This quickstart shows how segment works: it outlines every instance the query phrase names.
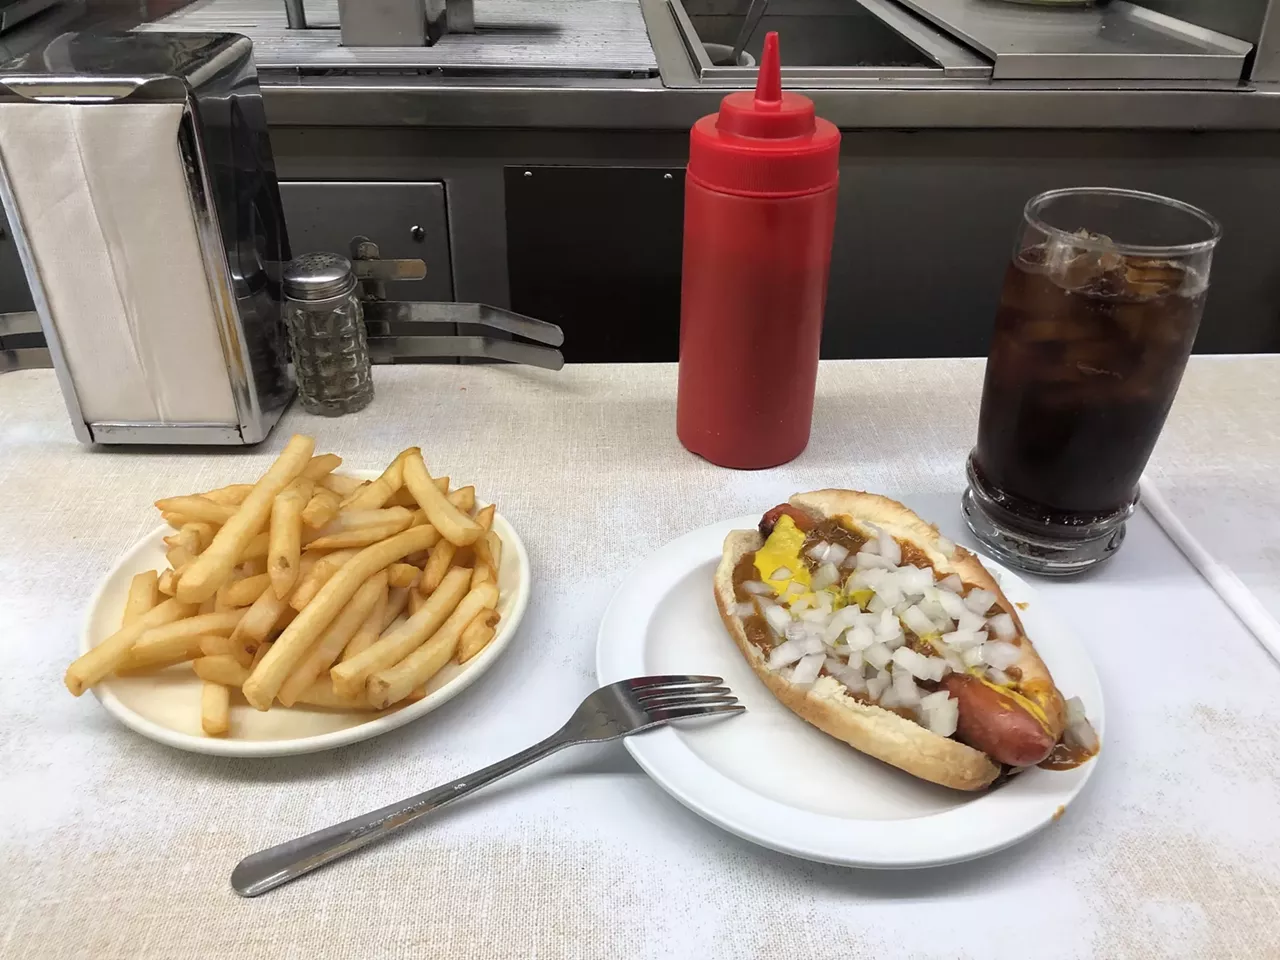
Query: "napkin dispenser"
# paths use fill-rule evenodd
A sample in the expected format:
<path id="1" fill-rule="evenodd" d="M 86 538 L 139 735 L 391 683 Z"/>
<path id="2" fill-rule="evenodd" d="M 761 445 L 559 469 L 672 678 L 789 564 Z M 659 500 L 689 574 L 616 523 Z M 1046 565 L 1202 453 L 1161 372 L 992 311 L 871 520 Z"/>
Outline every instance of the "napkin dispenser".
<path id="1" fill-rule="evenodd" d="M 105 444 L 252 444 L 264 439 L 291 399 L 294 385 L 282 315 L 281 267 L 291 256 L 250 40 L 237 34 L 65 33 L 0 70 L 0 188 L 63 394 L 80 441 Z"/>

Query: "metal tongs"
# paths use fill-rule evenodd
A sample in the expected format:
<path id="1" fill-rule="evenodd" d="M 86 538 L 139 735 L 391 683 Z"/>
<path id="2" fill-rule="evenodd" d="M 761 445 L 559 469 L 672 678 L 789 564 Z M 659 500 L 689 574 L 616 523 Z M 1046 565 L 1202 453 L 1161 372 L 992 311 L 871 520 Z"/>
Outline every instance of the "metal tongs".
<path id="1" fill-rule="evenodd" d="M 376 243 L 359 236 L 351 243 L 352 265 L 363 287 L 362 300 L 370 358 L 375 363 L 407 363 L 457 357 L 497 360 L 559 370 L 565 363 L 560 348 L 565 337 L 559 326 L 486 304 L 443 302 L 396 301 L 384 298 L 386 281 L 419 280 L 426 276 L 425 261 L 413 259 L 381 259 Z M 497 338 L 457 331 L 460 324 L 493 330 L 523 339 Z"/>

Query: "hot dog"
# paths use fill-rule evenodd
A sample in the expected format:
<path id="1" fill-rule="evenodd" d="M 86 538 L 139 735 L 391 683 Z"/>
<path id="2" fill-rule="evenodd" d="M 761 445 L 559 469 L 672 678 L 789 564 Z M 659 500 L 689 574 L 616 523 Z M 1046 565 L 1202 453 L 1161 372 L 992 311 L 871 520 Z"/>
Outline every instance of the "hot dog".
<path id="1" fill-rule="evenodd" d="M 798 495 L 766 512 L 757 530 L 730 533 L 714 580 L 717 604 L 727 629 L 756 673 L 776 697 L 805 720 L 859 750 L 924 779 L 962 790 L 983 789 L 1005 771 L 1045 762 L 1063 738 L 1067 711 L 1062 697 L 1023 628 L 1016 609 L 976 557 L 942 538 L 936 529 L 894 500 L 856 491 L 827 490 Z M 1091 754 L 1074 750 L 1082 761 Z"/>

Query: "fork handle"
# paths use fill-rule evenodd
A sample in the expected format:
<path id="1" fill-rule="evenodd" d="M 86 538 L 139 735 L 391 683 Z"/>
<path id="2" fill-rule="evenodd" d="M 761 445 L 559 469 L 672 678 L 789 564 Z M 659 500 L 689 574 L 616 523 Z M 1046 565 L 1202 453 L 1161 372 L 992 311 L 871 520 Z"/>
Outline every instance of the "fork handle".
<path id="1" fill-rule="evenodd" d="M 324 865 L 381 840 L 423 816 L 533 763 L 575 742 L 560 732 L 510 757 L 443 785 L 363 815 L 257 852 L 243 859 L 233 871 L 230 882 L 237 893 L 246 897 L 254 897 L 280 886 Z"/>

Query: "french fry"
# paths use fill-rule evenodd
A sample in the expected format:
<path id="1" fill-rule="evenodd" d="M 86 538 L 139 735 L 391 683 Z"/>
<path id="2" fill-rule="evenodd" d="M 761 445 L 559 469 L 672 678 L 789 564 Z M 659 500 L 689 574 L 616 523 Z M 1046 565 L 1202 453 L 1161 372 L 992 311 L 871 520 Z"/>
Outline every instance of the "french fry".
<path id="1" fill-rule="evenodd" d="M 403 507 L 386 508 L 365 510 L 343 510 L 314 534 L 316 538 L 330 536 L 336 534 L 364 528 L 383 526 L 394 523 L 402 523 L 407 529 L 414 515 L 414 511 Z"/>
<path id="2" fill-rule="evenodd" d="M 244 578 L 261 575 L 268 572 L 267 556 L 261 556 L 248 560 L 241 564 L 237 569 L 240 578 Z"/>
<path id="3" fill-rule="evenodd" d="M 415 589 L 411 589 L 408 594 L 407 603 L 407 613 L 409 617 L 414 616 L 421 608 L 425 603 L 425 598 L 420 592 Z"/>
<path id="4" fill-rule="evenodd" d="M 482 562 L 488 564 L 496 573 L 500 568 L 502 552 L 502 542 L 496 531 L 488 530 L 474 545 L 475 556 L 478 564 Z"/>
<path id="5" fill-rule="evenodd" d="M 469 545 L 481 535 L 482 529 L 474 520 L 457 509 L 434 483 L 419 452 L 415 450 L 405 458 L 403 465 L 403 479 L 420 506 L 425 510 L 432 525 L 444 539 L 458 546 Z"/>
<path id="6" fill-rule="evenodd" d="M 489 582 L 496 582 L 496 578 L 492 569 L 488 563 L 483 561 L 478 561 L 473 569 L 470 584 L 473 590 L 482 583 Z"/>
<path id="7" fill-rule="evenodd" d="M 340 659 L 347 660 L 361 653 L 375 642 L 383 629 L 382 625 L 389 601 L 390 590 L 385 583 L 376 603 L 366 616 L 365 620 L 343 649 Z"/>
<path id="8" fill-rule="evenodd" d="M 332 453 L 313 456 L 301 473 L 301 477 L 316 482 L 333 472 L 343 462 L 341 457 Z"/>
<path id="9" fill-rule="evenodd" d="M 244 611 L 235 610 L 219 613 L 194 615 L 147 630 L 136 641 L 117 667 L 117 671 L 133 671 L 171 665 L 200 655 L 202 637 L 209 635 L 227 635 L 233 632 L 244 615 Z"/>
<path id="10" fill-rule="evenodd" d="M 240 686 L 247 677 L 252 669 L 256 667 L 269 651 L 273 642 L 265 642 L 260 644 L 254 654 L 250 669 L 244 673 L 242 679 L 234 685 Z"/>
<path id="11" fill-rule="evenodd" d="M 282 599 L 288 596 L 298 580 L 300 567 L 302 527 L 302 512 L 312 495 L 314 483 L 311 479 L 302 478 L 288 486 L 275 497 L 271 510 L 269 525 L 268 558 L 267 562 L 271 586 L 277 597 Z"/>
<path id="12" fill-rule="evenodd" d="M 322 487 L 316 490 L 302 512 L 302 522 L 309 529 L 319 529 L 325 526 L 338 514 L 342 498 L 335 492 Z"/>
<path id="13" fill-rule="evenodd" d="M 230 729 L 230 689 L 220 684 L 205 681 L 202 686 L 201 707 L 201 726 L 204 733 L 210 736 L 224 736 Z"/>
<path id="14" fill-rule="evenodd" d="M 486 609 L 476 616 L 463 631 L 459 640 L 456 658 L 459 663 L 465 663 L 486 647 L 494 638 L 500 617 L 496 610 Z"/>
<path id="15" fill-rule="evenodd" d="M 161 516 L 165 523 L 174 529 L 179 530 L 183 525 L 196 521 L 181 514 L 170 512 L 162 512 Z"/>
<path id="16" fill-rule="evenodd" d="M 153 569 L 136 574 L 131 581 L 125 605 L 121 626 L 127 626 L 140 618 L 147 612 L 156 606 L 159 601 L 158 584 L 158 573 Z"/>
<path id="17" fill-rule="evenodd" d="M 448 540 L 442 540 L 433 548 L 423 571 L 418 591 L 427 597 L 437 589 L 446 574 L 453 564 L 458 548 Z"/>
<path id="18" fill-rule="evenodd" d="M 458 489 L 447 495 L 447 500 L 452 504 L 461 512 L 468 515 L 475 508 L 475 490 L 474 486 L 467 486 Z"/>
<path id="19" fill-rule="evenodd" d="M 237 563 L 244 563 L 261 558 L 266 558 L 269 551 L 269 532 L 264 530 L 252 538 L 237 557 Z"/>
<path id="20" fill-rule="evenodd" d="M 247 668 L 252 665 L 254 654 L 249 651 L 243 643 L 237 641 L 230 636 L 210 636 L 200 637 L 199 648 L 200 652 L 194 656 L 231 656 L 243 666 Z"/>
<path id="21" fill-rule="evenodd" d="M 253 484 L 230 484 L 198 495 L 217 504 L 235 506 L 240 505 L 252 490 Z"/>
<path id="22" fill-rule="evenodd" d="M 314 448 L 313 438 L 296 434 L 287 443 L 284 450 L 232 516 L 218 531 L 209 547 L 185 570 L 178 587 L 178 595 L 183 602 L 198 603 L 214 593 L 230 574 L 249 542 L 266 527 L 275 496 L 293 481 L 309 462 Z"/>
<path id="23" fill-rule="evenodd" d="M 208 613 L 217 612 L 216 607 L 215 598 L 209 598 L 203 602 L 198 609 L 198 613 L 202 615 Z"/>
<path id="24" fill-rule="evenodd" d="M 387 607 L 379 631 L 380 635 L 386 631 L 404 612 L 407 606 L 409 598 L 413 591 L 407 588 L 394 588 L 389 591 Z"/>
<path id="25" fill-rule="evenodd" d="M 271 587 L 271 576 L 266 573 L 237 580 L 226 585 L 226 604 L 233 608 L 251 606 L 264 591 Z"/>
<path id="26" fill-rule="evenodd" d="M 387 502 L 384 506 L 402 506 L 412 509 L 417 508 L 418 504 L 409 490 L 402 486 Z M 442 493 L 449 494 L 450 476 L 433 478 L 435 483 Z"/>
<path id="27" fill-rule="evenodd" d="M 325 627 L 329 625 L 366 579 L 410 553 L 423 548 L 425 527 L 410 529 L 363 549 L 332 576 L 279 637 L 243 686 L 246 699 L 259 710 L 268 709 L 284 681 Z"/>
<path id="28" fill-rule="evenodd" d="M 396 587 L 408 587 L 413 586 L 423 572 L 417 567 L 407 563 L 400 562 L 391 565 L 388 569 L 389 585 Z"/>
<path id="29" fill-rule="evenodd" d="M 193 615 L 198 605 L 181 602 L 175 599 L 167 599 L 154 607 L 136 620 L 124 627 L 78 658 L 68 667 L 64 679 L 65 684 L 73 695 L 78 696 L 117 668 L 129 653 L 135 643 L 146 631 Z"/>
<path id="30" fill-rule="evenodd" d="M 289 605 L 299 612 L 312 600 L 328 580 L 346 563 L 356 556 L 357 550 L 351 549 L 333 552 L 311 561 L 313 565 L 300 576 L 299 582 L 289 599 Z M 308 554 L 303 557 L 304 564 L 310 557 L 318 555 Z"/>
<path id="31" fill-rule="evenodd" d="M 242 687 L 252 672 L 243 667 L 229 656 L 210 656 L 194 660 L 192 665 L 198 677 L 208 682 L 218 683 L 228 687 Z M 298 703 L 332 709 L 355 710 L 372 710 L 364 696 L 352 700 L 346 700 L 338 697 L 326 681 L 321 680 L 311 686 L 298 698 Z"/>
<path id="32" fill-rule="evenodd" d="M 272 590 L 264 590 L 247 611 L 243 611 L 243 616 L 231 637 L 247 651 L 255 650 L 271 633 L 276 627 L 285 611 L 290 610 L 289 598 L 283 599 L 277 598 Z M 314 559 L 303 557 L 300 576 L 304 579 L 308 576 L 316 563 Z"/>
<path id="33" fill-rule="evenodd" d="M 155 505 L 164 513 L 180 514 L 189 518 L 194 522 L 206 522 L 223 526 L 238 511 L 236 506 L 216 503 L 201 496 L 180 496 L 156 501 Z"/>
<path id="34" fill-rule="evenodd" d="M 308 551 L 330 550 L 365 547 L 385 540 L 403 531 L 408 528 L 411 515 L 406 515 L 403 521 L 385 523 L 377 526 L 358 528 L 319 538 L 309 543 L 307 547 Z"/>
<path id="35" fill-rule="evenodd" d="M 320 479 L 319 485 L 345 498 L 367 483 L 357 478 L 338 474 L 329 474 Z"/>
<path id="36" fill-rule="evenodd" d="M 429 551 L 422 551 L 408 556 L 404 559 L 404 563 L 411 565 L 421 570 L 429 558 Z"/>
<path id="37" fill-rule="evenodd" d="M 206 523 L 197 524 L 193 523 L 185 525 L 172 535 L 162 539 L 168 548 L 182 548 L 188 551 L 193 556 L 199 553 L 203 548 L 198 528 L 203 527 L 209 530 L 211 539 L 213 526 Z"/>
<path id="38" fill-rule="evenodd" d="M 174 597 L 177 591 L 178 577 L 178 571 L 171 568 L 162 572 L 159 576 L 157 588 L 160 593 L 168 597 Z"/>
<path id="39" fill-rule="evenodd" d="M 441 627 L 467 593 L 469 585 L 469 573 L 460 569 L 450 571 L 437 589 L 417 613 L 382 637 L 362 653 L 333 667 L 330 672 L 334 690 L 341 696 L 350 698 L 358 696 L 370 675 L 394 665 L 409 655 Z"/>
<path id="40" fill-rule="evenodd" d="M 386 502 L 403 484 L 403 465 L 407 457 L 420 454 L 419 448 L 411 447 L 401 452 L 374 482 L 359 490 L 344 501 L 343 509 L 355 511 L 382 508 Z"/>
<path id="41" fill-rule="evenodd" d="M 455 655 L 463 632 L 474 619 L 486 609 L 496 605 L 499 593 L 493 583 L 485 583 L 467 593 L 448 617 L 431 636 L 394 666 L 380 670 L 369 676 L 366 683 L 366 693 L 371 704 L 380 709 L 385 708 L 409 695 L 414 689 L 426 683 Z M 335 691 L 340 691 L 335 681 Z"/>
<path id="42" fill-rule="evenodd" d="M 285 707 L 292 706 L 313 683 L 332 666 L 387 590 L 388 577 L 385 571 L 379 571 L 358 588 L 355 594 L 289 675 L 280 688 L 278 698 Z"/>

